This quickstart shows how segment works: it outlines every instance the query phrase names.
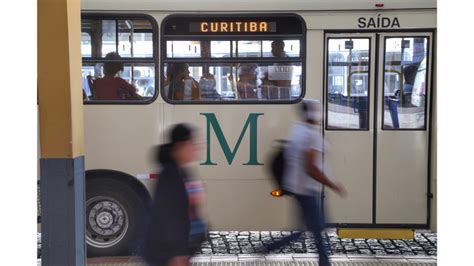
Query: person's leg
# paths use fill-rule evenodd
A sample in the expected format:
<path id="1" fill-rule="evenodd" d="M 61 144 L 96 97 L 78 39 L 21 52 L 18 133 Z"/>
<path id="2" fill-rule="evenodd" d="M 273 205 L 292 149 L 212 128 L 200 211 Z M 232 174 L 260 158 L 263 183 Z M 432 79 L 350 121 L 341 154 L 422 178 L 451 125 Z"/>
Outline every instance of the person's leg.
<path id="1" fill-rule="evenodd" d="M 393 128 L 399 128 L 398 108 L 399 102 L 398 100 L 390 99 L 389 97 L 388 102 L 390 114 L 392 120 Z"/>
<path id="2" fill-rule="evenodd" d="M 319 266 L 328 266 L 330 265 L 326 247 L 325 247 L 322 236 L 322 232 L 324 228 L 324 223 L 322 213 L 320 206 L 319 198 L 316 196 L 297 196 L 297 200 L 299 201 L 302 208 L 303 213 L 306 224 L 308 228 L 313 234 L 315 239 L 315 243 L 318 250 L 319 258 Z"/>
<path id="3" fill-rule="evenodd" d="M 301 231 L 299 232 L 293 233 L 290 235 L 284 237 L 279 240 L 275 241 L 270 244 L 266 244 L 263 248 L 264 248 L 263 252 L 266 253 L 270 252 L 271 251 L 287 245 L 291 243 L 289 242 L 296 240 L 301 236 L 302 232 Z M 286 193 L 290 195 L 293 197 L 296 196 L 290 192 L 288 192 Z M 302 213 L 300 210 L 300 215 L 302 215 Z M 299 205 L 299 201 L 297 201 L 298 203 Z M 301 210 L 301 205 L 300 208 Z"/>

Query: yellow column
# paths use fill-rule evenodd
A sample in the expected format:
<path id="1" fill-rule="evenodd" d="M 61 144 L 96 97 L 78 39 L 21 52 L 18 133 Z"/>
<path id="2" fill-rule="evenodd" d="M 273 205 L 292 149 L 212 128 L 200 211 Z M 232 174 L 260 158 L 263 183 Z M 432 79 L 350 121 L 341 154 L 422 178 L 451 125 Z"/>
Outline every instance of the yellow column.
<path id="1" fill-rule="evenodd" d="M 85 222 L 85 188 L 83 134 L 83 114 L 80 45 L 81 41 L 80 20 L 80 0 L 38 0 L 38 80 L 40 147 L 41 222 L 42 244 L 42 265 L 86 265 Z"/>
<path id="2" fill-rule="evenodd" d="M 80 0 L 38 0 L 38 75 L 40 128 L 41 158 L 73 158 L 84 154 L 83 141 L 83 115 L 81 69 L 81 58 L 80 45 L 81 41 L 80 20 Z"/>

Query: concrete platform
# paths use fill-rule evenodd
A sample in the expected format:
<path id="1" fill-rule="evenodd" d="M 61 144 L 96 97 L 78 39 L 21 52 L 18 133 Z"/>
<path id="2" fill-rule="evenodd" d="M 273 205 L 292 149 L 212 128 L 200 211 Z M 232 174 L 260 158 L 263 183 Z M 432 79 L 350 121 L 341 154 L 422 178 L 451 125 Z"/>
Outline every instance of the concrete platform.
<path id="1" fill-rule="evenodd" d="M 268 266 L 314 266 L 318 265 L 317 260 L 317 255 L 313 254 L 286 254 L 258 255 L 242 254 L 240 255 L 213 255 L 209 256 L 201 255 L 193 257 L 191 261 L 191 266 Z M 437 265 L 437 258 L 434 256 L 362 256 L 330 255 L 331 265 L 338 266 L 346 266 L 353 265 L 357 266 L 368 265 L 421 265 L 425 266 L 432 265 Z M 139 257 L 102 257 L 100 258 L 90 258 L 86 261 L 88 266 L 147 266 Z M 41 265 L 41 260 L 38 260 L 38 266 Z"/>

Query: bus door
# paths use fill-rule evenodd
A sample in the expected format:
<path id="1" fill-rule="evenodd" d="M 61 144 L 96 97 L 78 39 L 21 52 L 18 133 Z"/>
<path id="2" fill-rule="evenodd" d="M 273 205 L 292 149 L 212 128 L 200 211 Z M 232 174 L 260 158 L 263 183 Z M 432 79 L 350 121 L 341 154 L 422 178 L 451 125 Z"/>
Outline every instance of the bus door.
<path id="1" fill-rule="evenodd" d="M 325 41 L 326 48 L 325 57 L 326 66 L 325 110 L 325 137 L 330 146 L 325 147 L 325 163 L 331 171 L 331 175 L 337 177 L 346 187 L 351 200 L 341 199 L 336 195 L 328 193 L 325 200 L 329 202 L 330 213 L 327 213 L 328 222 L 349 223 L 372 223 L 372 176 L 373 168 L 372 161 L 374 153 L 374 118 L 371 111 L 374 107 L 374 94 L 373 90 L 375 79 L 372 73 L 375 66 L 375 36 L 371 34 L 327 34 Z"/>
<path id="2" fill-rule="evenodd" d="M 385 33 L 379 35 L 379 47 L 377 91 L 377 115 L 376 138 L 377 152 L 376 156 L 375 213 L 375 224 L 427 224 L 428 212 L 428 181 L 429 149 L 429 95 L 430 70 L 432 33 Z"/>
<path id="3" fill-rule="evenodd" d="M 410 33 L 376 33 L 326 34 L 325 68 L 325 115 L 324 132 L 329 145 L 326 149 L 325 161 L 331 171 L 330 175 L 343 182 L 348 191 L 348 199 L 342 199 L 330 192 L 325 193 L 326 197 L 329 223 L 341 225 L 358 225 L 391 226 L 410 225 L 417 228 L 427 225 L 428 212 L 429 116 L 430 69 L 429 67 L 432 37 L 430 33 Z"/>

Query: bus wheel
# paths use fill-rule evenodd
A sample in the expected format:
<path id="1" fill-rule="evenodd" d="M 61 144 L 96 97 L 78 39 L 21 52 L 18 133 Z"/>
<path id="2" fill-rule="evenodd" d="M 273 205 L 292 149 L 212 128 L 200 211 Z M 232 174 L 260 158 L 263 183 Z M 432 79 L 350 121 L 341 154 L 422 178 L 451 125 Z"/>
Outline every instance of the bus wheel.
<path id="1" fill-rule="evenodd" d="M 134 190 L 124 183 L 111 179 L 96 179 L 87 182 L 86 194 L 86 239 L 88 256 L 107 256 L 128 255 L 130 248 L 129 242 L 132 241 L 135 235 L 137 219 L 144 210 L 142 202 Z"/>

